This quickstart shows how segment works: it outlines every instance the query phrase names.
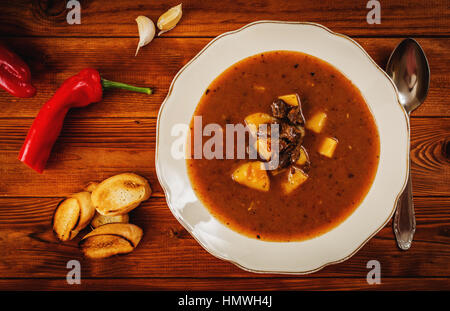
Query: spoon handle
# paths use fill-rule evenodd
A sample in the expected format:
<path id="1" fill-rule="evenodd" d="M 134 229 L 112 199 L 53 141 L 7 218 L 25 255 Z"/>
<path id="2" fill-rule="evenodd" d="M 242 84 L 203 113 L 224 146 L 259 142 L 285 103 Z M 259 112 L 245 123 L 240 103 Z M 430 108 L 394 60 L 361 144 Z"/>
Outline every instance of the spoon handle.
<path id="1" fill-rule="evenodd" d="M 398 247 L 403 250 L 407 250 L 410 248 L 416 228 L 416 224 L 412 194 L 412 187 L 410 169 L 408 172 L 408 179 L 406 187 L 398 200 L 395 214 L 394 219 L 393 225 Z"/>

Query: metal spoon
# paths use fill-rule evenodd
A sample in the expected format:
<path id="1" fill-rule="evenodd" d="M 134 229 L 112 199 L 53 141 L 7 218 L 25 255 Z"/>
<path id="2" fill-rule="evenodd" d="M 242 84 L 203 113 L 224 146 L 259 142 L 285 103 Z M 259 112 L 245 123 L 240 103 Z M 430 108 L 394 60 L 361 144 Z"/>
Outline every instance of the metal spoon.
<path id="1" fill-rule="evenodd" d="M 409 38 L 402 41 L 395 49 L 392 53 L 388 61 L 386 72 L 392 79 L 398 90 L 399 100 L 409 116 L 411 112 L 420 106 L 424 101 L 428 93 L 430 72 L 427 59 L 420 45 L 413 39 Z M 407 250 L 410 248 L 416 228 L 412 191 L 411 176 L 409 170 L 407 184 L 405 189 L 398 201 L 394 218 L 393 225 L 398 247 L 403 250 Z"/>

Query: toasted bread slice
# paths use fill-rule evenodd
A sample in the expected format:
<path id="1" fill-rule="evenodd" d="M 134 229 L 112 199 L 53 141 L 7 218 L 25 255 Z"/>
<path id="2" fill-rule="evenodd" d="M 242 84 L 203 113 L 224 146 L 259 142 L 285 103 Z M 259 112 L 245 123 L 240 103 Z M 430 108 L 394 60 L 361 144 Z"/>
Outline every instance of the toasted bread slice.
<path id="1" fill-rule="evenodd" d="M 95 189 L 99 184 L 98 182 L 89 182 L 84 188 L 85 191 L 89 192 L 93 192 Z"/>
<path id="2" fill-rule="evenodd" d="M 83 240 L 94 236 L 103 235 L 114 235 L 119 236 L 125 239 L 130 242 L 133 247 L 136 247 L 140 241 L 143 235 L 142 229 L 137 226 L 133 224 L 115 223 L 109 223 L 111 224 L 106 224 L 98 227 L 83 237 Z"/>
<path id="3" fill-rule="evenodd" d="M 119 254 L 124 254 L 133 251 L 140 241 L 143 235 L 142 229 L 132 224 L 112 223 L 100 226 L 85 236 L 83 238 L 80 242 L 81 249 L 85 255 L 90 258 L 103 258 Z"/>
<path id="4" fill-rule="evenodd" d="M 129 222 L 129 218 L 128 214 L 113 216 L 106 216 L 102 215 L 97 212 L 91 222 L 91 227 L 96 228 L 102 225 L 112 223 L 127 223 Z"/>
<path id="5" fill-rule="evenodd" d="M 143 201 L 147 200 L 151 194 L 151 189 L 148 181 L 144 178 L 133 173 L 125 173 L 113 176 L 103 181 L 93 190 L 91 198 L 94 206 L 99 213 L 105 216 L 113 216 L 126 214 L 135 208 Z"/>
<path id="6" fill-rule="evenodd" d="M 63 241 L 67 241 L 73 238 L 77 234 L 73 235 L 72 232 L 78 223 L 80 216 L 80 207 L 76 199 L 68 198 L 61 202 L 57 207 L 54 214 L 53 219 L 53 230 L 59 240 Z"/>
<path id="7" fill-rule="evenodd" d="M 104 258 L 120 254 L 124 254 L 132 252 L 134 248 L 129 241 L 121 237 L 113 235 L 99 235 L 97 236 L 93 236 L 82 241 L 80 244 L 81 249 L 85 256 L 93 259 Z"/>
<path id="8" fill-rule="evenodd" d="M 91 221 L 95 214 L 95 209 L 92 203 L 91 198 L 91 193 L 87 192 L 78 192 L 80 193 L 73 194 L 70 198 L 76 199 L 80 207 L 80 216 L 79 221 L 75 229 L 73 230 L 78 231 L 79 231 L 85 228 Z"/>
<path id="9" fill-rule="evenodd" d="M 73 239 L 77 235 L 79 231 L 85 228 L 89 224 L 95 213 L 95 209 L 91 201 L 91 194 L 88 192 L 81 192 L 75 194 L 61 202 L 57 207 L 53 219 L 53 229 L 57 236 L 61 241 L 65 241 Z"/>

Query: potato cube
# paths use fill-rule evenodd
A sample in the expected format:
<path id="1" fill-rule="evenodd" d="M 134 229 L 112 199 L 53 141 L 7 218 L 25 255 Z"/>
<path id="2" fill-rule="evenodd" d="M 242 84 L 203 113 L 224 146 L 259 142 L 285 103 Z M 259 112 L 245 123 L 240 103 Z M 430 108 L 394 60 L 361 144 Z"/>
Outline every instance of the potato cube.
<path id="1" fill-rule="evenodd" d="M 268 192 L 270 185 L 270 181 L 267 172 L 264 168 L 264 163 L 257 161 L 249 162 L 241 165 L 233 172 L 232 177 L 233 180 L 238 183 L 253 189 Z"/>
<path id="2" fill-rule="evenodd" d="M 280 96 L 278 98 L 282 100 L 287 104 L 294 107 L 299 106 L 300 101 L 299 98 L 298 94 L 290 94 L 286 95 Z"/>
<path id="3" fill-rule="evenodd" d="M 318 152 L 322 155 L 328 157 L 328 158 L 332 158 L 333 155 L 338 143 L 338 141 L 336 138 L 326 137 L 323 141 L 320 147 Z"/>
<path id="4" fill-rule="evenodd" d="M 273 123 L 277 120 L 276 119 L 268 114 L 264 113 L 255 113 L 248 115 L 244 120 L 250 131 L 253 135 L 256 135 L 261 124 L 266 124 Z"/>
<path id="5" fill-rule="evenodd" d="M 307 152 L 303 146 L 301 146 L 299 159 L 296 162 L 296 164 L 301 166 L 306 164 L 309 161 Z"/>
<path id="6" fill-rule="evenodd" d="M 325 122 L 327 118 L 327 114 L 324 112 L 319 112 L 314 115 L 309 119 L 306 122 L 306 128 L 316 133 L 320 133 L 322 130 L 325 124 Z"/>
<path id="7" fill-rule="evenodd" d="M 282 187 L 285 194 L 289 194 L 296 189 L 308 179 L 308 175 L 300 169 L 293 167 L 289 170 L 287 177 L 287 179 L 283 184 L 282 182 Z"/>

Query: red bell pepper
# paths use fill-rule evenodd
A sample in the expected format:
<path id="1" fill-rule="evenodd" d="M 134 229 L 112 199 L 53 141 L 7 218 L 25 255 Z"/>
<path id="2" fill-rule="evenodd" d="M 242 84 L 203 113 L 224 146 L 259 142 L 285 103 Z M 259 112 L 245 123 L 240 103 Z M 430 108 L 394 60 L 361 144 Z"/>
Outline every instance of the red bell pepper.
<path id="1" fill-rule="evenodd" d="M 26 63 L 15 54 L 4 46 L 0 44 L 0 87 L 2 88 L 14 96 L 24 98 L 35 96 L 36 90 L 31 83 L 31 75 L 30 70 Z"/>
<path id="2" fill-rule="evenodd" d="M 88 68 L 73 76 L 65 81 L 49 101 L 44 104 L 33 122 L 23 145 L 20 151 L 19 160 L 38 172 L 42 173 L 49 157 L 53 146 L 57 139 L 61 131 L 65 117 L 69 109 L 73 107 L 84 107 L 92 103 L 99 102 L 102 98 L 103 89 L 114 88 L 120 88 L 148 94 L 153 92 L 150 88 L 144 88 L 136 87 L 121 83 L 106 80 L 101 78 L 99 72 L 94 69 Z"/>

